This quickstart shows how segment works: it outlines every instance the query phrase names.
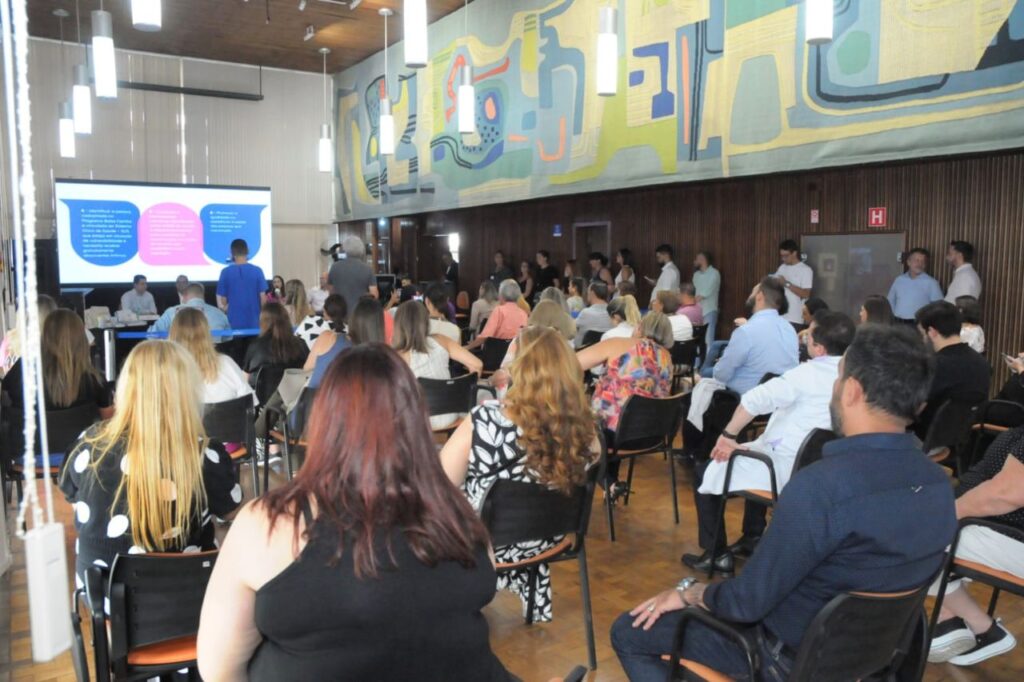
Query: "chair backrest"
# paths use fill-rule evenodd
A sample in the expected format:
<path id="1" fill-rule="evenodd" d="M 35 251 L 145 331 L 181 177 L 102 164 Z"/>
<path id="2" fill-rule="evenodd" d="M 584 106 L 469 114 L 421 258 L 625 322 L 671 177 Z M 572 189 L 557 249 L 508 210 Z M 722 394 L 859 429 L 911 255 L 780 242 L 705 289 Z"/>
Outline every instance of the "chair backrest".
<path id="1" fill-rule="evenodd" d="M 594 330 L 588 330 L 582 337 L 580 348 L 584 348 L 595 344 L 601 341 L 603 333 L 602 331 Z"/>
<path id="2" fill-rule="evenodd" d="M 419 378 L 418 381 L 429 411 L 429 416 L 458 413 L 468 413 L 476 403 L 477 374 L 467 374 L 463 376 L 450 379 L 435 379 Z"/>
<path id="3" fill-rule="evenodd" d="M 251 446 L 254 439 L 254 408 L 251 394 L 233 399 L 204 405 L 203 424 L 208 437 L 226 443 L 244 443 Z"/>
<path id="4" fill-rule="evenodd" d="M 99 420 L 99 411 L 94 402 L 73 407 L 46 411 L 47 429 L 47 443 L 50 454 L 65 453 L 85 430 Z M 24 448 L 23 430 L 24 424 L 24 412 L 17 409 L 6 409 L 4 417 L 6 433 L 1 435 L 3 440 L 2 449 L 5 461 L 21 458 Z M 41 454 L 41 441 L 37 435 L 35 446 L 35 454 Z"/>
<path id="5" fill-rule="evenodd" d="M 741 397 L 738 393 L 729 389 L 719 389 L 713 393 L 708 407 L 703 416 L 703 431 L 704 437 L 701 442 L 701 447 L 697 455 L 703 458 L 709 456 L 714 445 L 731 418 L 736 409 L 740 404 Z"/>
<path id="6" fill-rule="evenodd" d="M 983 424 L 988 424 L 1010 428 L 1014 428 L 1024 425 L 1024 406 L 1016 402 L 1005 400 L 988 400 L 979 406 L 976 412 L 976 423 Z"/>
<path id="7" fill-rule="evenodd" d="M 578 548 L 586 534 L 588 529 L 594 493 L 598 482 L 604 479 L 606 464 L 606 450 L 602 439 L 601 456 L 588 468 L 584 484 L 575 487 L 570 496 L 537 483 L 497 479 L 485 493 L 480 517 L 490 533 L 493 546 L 500 547 L 527 541 L 544 539 L 572 533 L 576 535 L 574 546 Z"/>
<path id="8" fill-rule="evenodd" d="M 929 426 L 923 449 L 926 455 L 944 448 L 954 449 L 967 434 L 974 419 L 974 409 L 982 400 L 976 396 L 950 398 L 936 411 Z"/>
<path id="9" fill-rule="evenodd" d="M 277 389 L 288 367 L 284 365 L 264 365 L 257 370 L 254 385 L 256 396 L 260 405 L 265 405 Z"/>
<path id="10" fill-rule="evenodd" d="M 915 630 L 918 626 L 928 584 L 917 589 L 895 594 L 846 593 L 836 596 L 819 612 L 807 630 L 801 643 L 789 680 L 811 682 L 847 682 L 866 678 L 899 662 L 909 653 Z"/>
<path id="11" fill-rule="evenodd" d="M 794 463 L 793 472 L 795 472 L 818 461 L 822 458 L 823 447 L 830 441 L 837 439 L 836 433 L 828 429 L 814 428 L 805 437 L 798 450 Z"/>
<path id="12" fill-rule="evenodd" d="M 107 596 L 110 602 L 110 653 L 113 662 L 123 659 L 134 648 L 196 634 L 205 591 L 217 557 L 217 551 L 185 554 L 118 554 L 112 563 Z"/>
<path id="13" fill-rule="evenodd" d="M 482 347 L 481 356 L 483 367 L 483 371 L 493 372 L 499 369 L 504 358 L 507 353 L 511 340 L 498 339 L 493 337 L 489 337 L 484 340 Z"/>
<path id="14" fill-rule="evenodd" d="M 615 446 L 616 450 L 629 449 L 638 449 L 652 447 L 662 443 L 670 443 L 679 429 L 682 415 L 681 396 L 677 395 L 661 398 L 656 398 L 634 395 L 628 399 L 623 407 L 615 434 Z"/>
<path id="15" fill-rule="evenodd" d="M 676 341 L 669 349 L 670 355 L 674 366 L 688 366 L 692 367 L 696 360 L 698 349 L 698 342 L 696 338 L 686 341 Z"/>

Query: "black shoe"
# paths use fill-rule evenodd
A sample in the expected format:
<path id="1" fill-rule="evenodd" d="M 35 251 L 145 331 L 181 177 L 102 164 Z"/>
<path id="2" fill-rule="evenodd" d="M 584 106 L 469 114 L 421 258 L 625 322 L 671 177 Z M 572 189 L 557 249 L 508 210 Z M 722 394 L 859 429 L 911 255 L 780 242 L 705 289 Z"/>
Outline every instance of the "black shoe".
<path id="1" fill-rule="evenodd" d="M 616 504 L 619 498 L 624 497 L 629 491 L 628 485 L 623 481 L 614 481 L 609 485 L 607 494 L 610 498 L 611 504 Z"/>
<path id="2" fill-rule="evenodd" d="M 701 555 L 691 554 L 684 554 L 681 560 L 685 565 L 698 572 L 707 574 L 711 566 L 711 561 L 710 552 L 705 552 Z M 734 576 L 734 558 L 732 554 L 727 551 L 715 558 L 714 563 L 714 567 L 715 573 L 729 579 Z"/>
<path id="3" fill-rule="evenodd" d="M 1017 643 L 1013 635 L 1004 628 L 1001 621 L 997 619 L 987 631 L 976 636 L 976 643 L 973 648 L 955 657 L 949 659 L 949 663 L 959 666 L 969 666 L 1007 652 L 1013 649 Z"/>
<path id="4" fill-rule="evenodd" d="M 728 547 L 728 551 L 735 557 L 748 557 L 752 555 L 761 537 L 760 535 L 756 536 L 750 536 L 744 535 L 736 542 Z"/>

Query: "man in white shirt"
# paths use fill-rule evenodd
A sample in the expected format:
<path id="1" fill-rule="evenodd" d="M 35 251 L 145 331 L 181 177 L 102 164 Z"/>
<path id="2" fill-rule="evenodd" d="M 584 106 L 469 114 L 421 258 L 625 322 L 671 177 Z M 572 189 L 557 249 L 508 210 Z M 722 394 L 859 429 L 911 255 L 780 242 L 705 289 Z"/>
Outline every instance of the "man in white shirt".
<path id="1" fill-rule="evenodd" d="M 856 328 L 852 319 L 839 311 L 820 310 L 815 315 L 808 334 L 808 351 L 810 359 L 778 377 L 747 391 L 712 451 L 710 460 L 695 469 L 695 497 L 698 519 L 700 546 L 707 551 L 702 555 L 684 555 L 683 562 L 697 570 L 708 570 L 715 529 L 720 519 L 721 499 L 729 458 L 736 449 L 752 450 L 769 456 L 773 461 L 779 493 L 790 479 L 798 449 L 809 432 L 816 428 L 831 429 L 829 405 L 841 357 L 853 339 Z M 763 463 L 747 458 L 737 458 L 733 464 L 730 491 L 747 489 L 770 490 L 770 475 Z M 755 544 L 766 527 L 766 507 L 747 502 L 743 523 L 743 537 L 736 545 L 745 549 Z M 755 441 L 739 445 L 736 436 L 759 414 L 772 414 L 765 430 Z M 724 531 L 715 552 L 716 568 L 728 573 L 733 570 L 733 555 L 725 547 Z"/>
<path id="2" fill-rule="evenodd" d="M 656 248 L 656 259 L 661 268 L 661 273 L 656 281 L 650 277 L 645 277 L 648 283 L 654 286 L 651 296 L 651 301 L 654 301 L 659 291 L 669 291 L 678 294 L 680 281 L 680 273 L 673 261 L 673 248 L 668 244 L 662 244 Z"/>
<path id="3" fill-rule="evenodd" d="M 328 283 L 328 273 L 325 271 L 320 273 L 319 282 L 319 286 L 309 289 L 307 293 L 307 299 L 312 309 L 318 314 L 322 314 L 325 301 L 330 294 Z"/>
<path id="4" fill-rule="evenodd" d="M 805 328 L 802 315 L 803 304 L 811 293 L 813 282 L 813 272 L 809 266 L 802 262 L 799 247 L 793 239 L 786 239 L 779 246 L 781 264 L 775 274 L 779 278 L 784 287 L 789 306 L 788 312 L 784 315 L 785 319 L 794 325 L 798 332 Z"/>
<path id="5" fill-rule="evenodd" d="M 581 311 L 576 319 L 577 334 L 574 341 L 574 347 L 578 348 L 582 347 L 587 331 L 594 331 L 605 332 L 612 328 L 611 320 L 608 314 L 608 304 L 609 292 L 607 284 L 603 282 L 593 282 L 588 287 L 587 296 L 588 306 Z"/>
<path id="6" fill-rule="evenodd" d="M 140 274 L 135 276 L 133 280 L 133 288 L 125 293 L 121 299 L 121 310 L 131 312 L 138 316 L 145 315 L 157 315 L 157 309 L 155 301 L 151 293 L 147 291 L 147 280 L 145 276 Z"/>
<path id="7" fill-rule="evenodd" d="M 953 279 L 949 284 L 945 300 L 955 304 L 958 297 L 963 296 L 971 296 L 976 299 L 980 299 L 982 284 L 979 276 L 972 264 L 974 253 L 974 246 L 967 241 L 953 240 L 948 247 L 946 255 L 946 262 L 953 267 L 955 271 Z"/>

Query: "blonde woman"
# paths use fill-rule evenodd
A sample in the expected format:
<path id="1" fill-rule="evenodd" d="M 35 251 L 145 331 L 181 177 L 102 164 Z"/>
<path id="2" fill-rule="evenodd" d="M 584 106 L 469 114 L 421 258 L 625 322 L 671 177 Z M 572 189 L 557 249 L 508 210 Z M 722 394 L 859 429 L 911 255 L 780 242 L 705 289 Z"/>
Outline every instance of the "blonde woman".
<path id="1" fill-rule="evenodd" d="M 602 334 L 601 341 L 613 338 L 629 338 L 634 336 L 635 331 L 641 322 L 641 317 L 635 297 L 630 294 L 613 299 L 608 305 L 607 312 L 612 324 L 612 328 Z"/>
<path id="2" fill-rule="evenodd" d="M 317 338 L 326 331 L 334 330 L 332 323 L 321 315 L 316 313 L 308 301 L 306 288 L 300 280 L 294 279 L 288 281 L 285 285 L 285 295 L 284 304 L 295 329 L 295 335 L 301 339 L 310 350 Z"/>
<path id="3" fill-rule="evenodd" d="M 46 410 L 54 410 L 76 407 L 89 403 L 95 403 L 101 418 L 109 418 L 113 412 L 111 391 L 103 378 L 95 369 L 92 363 L 83 321 L 75 312 L 65 309 L 56 309 L 47 316 L 42 328 L 41 341 L 42 373 Z M 23 377 L 20 359 L 3 378 L 2 389 L 8 405 L 17 410 L 23 409 Z"/>
<path id="4" fill-rule="evenodd" d="M 182 345 L 195 360 L 203 380 L 203 404 L 217 403 L 253 394 L 245 376 L 235 362 L 229 356 L 217 352 L 212 341 L 208 320 L 202 310 L 195 308 L 182 308 L 175 316 L 169 331 L 169 339 Z"/>
<path id="5" fill-rule="evenodd" d="M 228 516 L 242 501 L 242 491 L 235 479 L 231 460 L 221 445 L 206 438 L 201 419 L 201 378 L 195 361 L 181 345 L 170 341 L 149 340 L 136 347 L 127 357 L 116 387 L 116 413 L 111 420 L 91 427 L 72 448 L 60 485 L 69 502 L 73 503 L 77 541 L 76 574 L 80 581 L 89 565 L 108 567 L 118 553 L 191 552 L 215 548 L 212 516 Z"/>
<path id="6" fill-rule="evenodd" d="M 516 341 L 519 351 L 510 368 L 512 383 L 503 403 L 487 402 L 473 409 L 469 418 L 458 427 L 441 452 L 442 465 L 453 483 L 462 487 L 473 507 L 479 512 L 486 492 L 496 479 L 536 482 L 568 494 L 573 487 L 583 482 L 586 470 L 598 451 L 594 417 L 583 388 L 582 371 L 564 337 L 553 329 L 531 326 L 521 331 Z M 548 540 L 494 548 L 497 563 L 518 561 L 545 551 L 562 539 L 555 537 Z M 547 565 L 542 563 L 536 582 L 535 620 L 548 621 L 552 618 L 550 578 Z M 518 571 L 499 576 L 498 587 L 518 593 L 525 606 L 530 587 L 528 572 Z"/>

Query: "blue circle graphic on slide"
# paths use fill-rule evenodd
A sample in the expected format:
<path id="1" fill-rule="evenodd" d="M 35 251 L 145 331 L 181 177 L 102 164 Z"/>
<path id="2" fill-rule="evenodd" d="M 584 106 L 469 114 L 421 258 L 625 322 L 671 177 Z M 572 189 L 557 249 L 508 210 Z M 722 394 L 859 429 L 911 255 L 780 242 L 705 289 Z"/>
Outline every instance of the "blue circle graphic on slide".
<path id="1" fill-rule="evenodd" d="M 207 257 L 216 262 L 224 262 L 230 258 L 230 243 L 236 239 L 243 239 L 247 242 L 250 260 L 255 257 L 261 247 L 261 214 L 268 206 L 253 204 L 207 204 L 199 213 L 203 225 L 204 241 L 203 248 Z"/>
<path id="2" fill-rule="evenodd" d="M 120 201 L 65 199 L 61 201 L 69 208 L 71 241 L 74 250 L 84 261 L 101 266 L 114 266 L 127 262 L 135 256 L 138 250 L 137 225 L 140 213 L 138 208 L 130 202 Z"/>

